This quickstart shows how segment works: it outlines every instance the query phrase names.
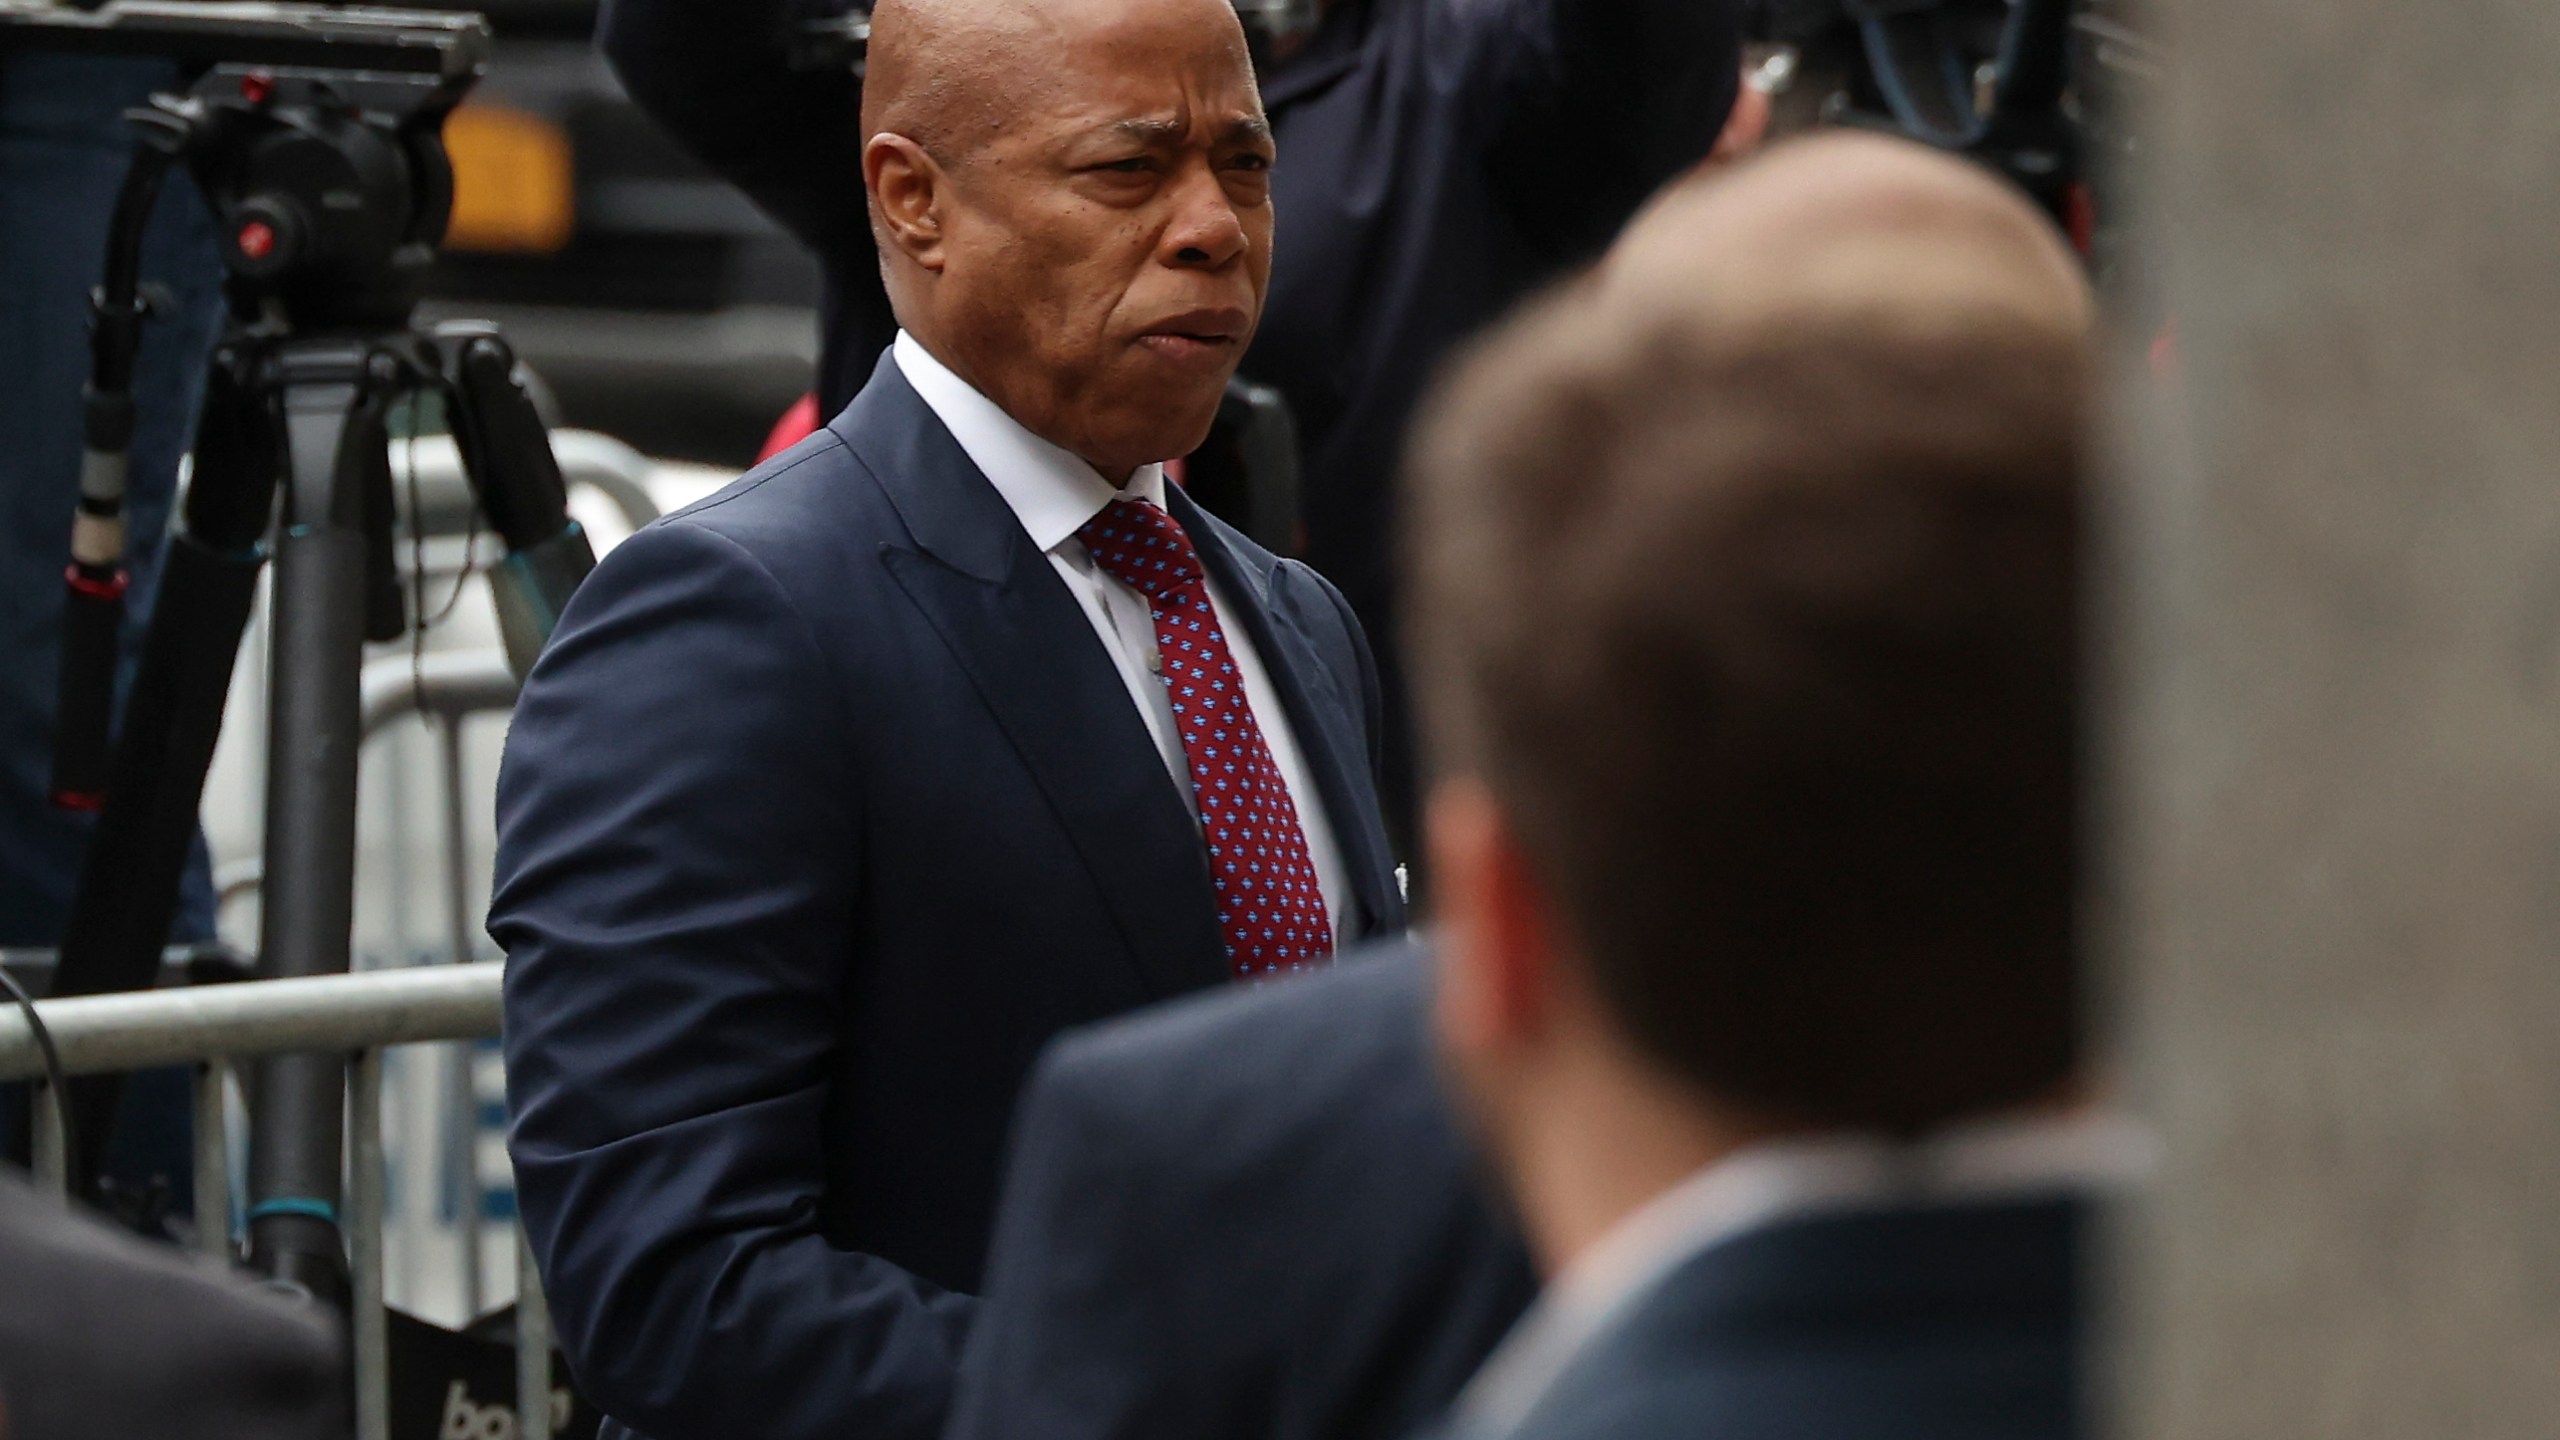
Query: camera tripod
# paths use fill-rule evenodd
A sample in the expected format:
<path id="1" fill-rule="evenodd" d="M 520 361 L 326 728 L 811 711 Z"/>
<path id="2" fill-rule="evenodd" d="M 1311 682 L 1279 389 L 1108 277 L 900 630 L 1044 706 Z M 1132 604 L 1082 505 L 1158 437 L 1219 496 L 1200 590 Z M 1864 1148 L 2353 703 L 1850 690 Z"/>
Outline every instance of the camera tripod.
<path id="1" fill-rule="evenodd" d="M 233 669 L 264 567 L 273 555 L 270 722 L 259 977 L 336 974 L 350 967 L 362 646 L 402 635 L 408 623 L 394 557 L 388 411 L 413 395 L 441 396 L 473 491 L 509 556 L 491 576 L 510 657 L 521 674 L 592 560 L 534 405 L 495 327 L 465 321 L 421 331 L 411 317 L 450 207 L 451 179 L 440 126 L 485 61 L 487 32 L 479 17 L 280 5 L 210 36 L 188 6 L 111 5 L 91 31 L 125 24 L 127 49 L 186 43 L 278 60 L 209 62 L 184 94 L 163 94 L 130 116 L 143 140 L 118 202 L 95 317 L 80 509 L 74 524 L 53 789 L 58 805 L 99 812 L 56 973 L 56 996 L 147 987 L 169 928 Z M 231 316 L 208 375 L 193 468 L 119 732 L 109 745 L 123 595 L 121 497 L 133 419 L 132 362 L 147 308 L 137 276 L 142 230 L 170 167 L 185 164 L 222 221 Z M 290 1056 L 264 1061 L 251 1072 L 248 1260 L 258 1270 L 344 1304 L 347 1281 L 339 1223 L 344 1076 L 341 1056 Z M 118 1098 L 112 1079 L 75 1085 L 70 1160 L 73 1183 L 92 1194 Z"/>

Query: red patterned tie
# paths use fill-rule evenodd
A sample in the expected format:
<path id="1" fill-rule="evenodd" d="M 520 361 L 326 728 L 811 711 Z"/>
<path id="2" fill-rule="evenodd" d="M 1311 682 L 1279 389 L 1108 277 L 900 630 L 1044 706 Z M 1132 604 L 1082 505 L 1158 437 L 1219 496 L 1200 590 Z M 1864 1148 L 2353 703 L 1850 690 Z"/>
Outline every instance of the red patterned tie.
<path id="1" fill-rule="evenodd" d="M 1160 676 L 1167 687 L 1197 799 L 1227 958 L 1238 979 L 1256 979 L 1322 964 L 1332 949 L 1328 916 L 1294 804 L 1247 701 L 1241 676 L 1213 609 L 1200 559 L 1178 521 L 1152 503 L 1118 499 L 1077 532 L 1097 564 L 1148 600 L 1161 658 Z"/>

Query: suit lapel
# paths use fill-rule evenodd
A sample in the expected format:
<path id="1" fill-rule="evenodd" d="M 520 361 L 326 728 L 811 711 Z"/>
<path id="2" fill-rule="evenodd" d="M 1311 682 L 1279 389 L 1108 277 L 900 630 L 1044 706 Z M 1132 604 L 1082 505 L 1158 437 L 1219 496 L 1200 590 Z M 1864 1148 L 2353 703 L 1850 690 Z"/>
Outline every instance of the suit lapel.
<path id="1" fill-rule="evenodd" d="M 892 357 L 884 356 L 873 380 L 832 426 L 888 495 L 917 544 L 913 551 L 884 544 L 882 563 L 940 634 L 1055 810 L 1115 919 L 1145 983 L 1156 993 L 1172 994 L 1218 983 L 1226 974 L 1204 846 L 1143 723 L 1084 613 L 993 488 L 902 376 Z"/>
<path id="2" fill-rule="evenodd" d="M 1385 891 L 1393 882 L 1363 740 L 1356 729 L 1361 708 L 1346 697 L 1289 608 L 1278 603 L 1274 591 L 1276 560 L 1238 551 L 1220 526 L 1178 489 L 1168 487 L 1168 502 L 1223 592 L 1235 599 L 1245 626 L 1282 700 L 1293 731 L 1313 774 L 1360 913 L 1358 926 L 1342 924 L 1345 941 L 1377 932 L 1382 918 L 1395 912 Z"/>

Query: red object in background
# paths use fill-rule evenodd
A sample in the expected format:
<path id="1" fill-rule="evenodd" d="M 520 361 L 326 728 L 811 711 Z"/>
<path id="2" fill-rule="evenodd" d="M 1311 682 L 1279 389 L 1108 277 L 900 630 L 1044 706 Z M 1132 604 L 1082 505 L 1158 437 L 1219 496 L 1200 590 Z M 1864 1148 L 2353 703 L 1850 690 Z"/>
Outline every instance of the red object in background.
<path id="1" fill-rule="evenodd" d="M 238 233 L 238 247 L 241 253 L 250 260 L 263 260 L 273 252 L 277 240 L 273 228 L 264 222 L 253 220 L 244 225 Z"/>
<path id="2" fill-rule="evenodd" d="M 2175 317 L 2165 323 L 2150 347 L 2149 358 L 2154 375 L 2167 376 L 2176 373 L 2178 366 L 2178 347 Z"/>
<path id="3" fill-rule="evenodd" d="M 2098 221 L 2095 198 L 2091 187 L 2085 183 L 2074 183 L 2065 194 L 2065 229 L 2074 248 L 2085 258 L 2093 255 Z"/>
<path id="4" fill-rule="evenodd" d="M 782 415 L 771 429 L 757 458 L 759 464 L 815 433 L 821 423 L 817 399 L 813 392 L 802 396 Z"/>

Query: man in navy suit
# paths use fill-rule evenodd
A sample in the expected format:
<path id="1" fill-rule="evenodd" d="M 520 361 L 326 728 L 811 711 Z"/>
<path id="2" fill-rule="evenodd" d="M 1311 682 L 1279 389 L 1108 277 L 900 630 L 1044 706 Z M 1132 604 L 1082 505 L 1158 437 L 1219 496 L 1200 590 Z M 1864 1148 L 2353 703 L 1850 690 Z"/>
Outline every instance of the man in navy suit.
<path id="1" fill-rule="evenodd" d="M 2075 1038 L 2076 536 L 2091 379 L 2087 286 L 2061 239 L 2023 196 L 1960 160 L 1876 136 L 1801 140 L 1664 203 L 1589 282 L 1552 301 L 1471 360 L 1425 423 L 1414 461 L 1416 645 L 1437 782 L 1427 827 L 1439 878 L 1438 1043 L 1549 1280 L 1537 1303 L 1460 1397 L 1447 1432 L 1458 1440 L 1875 1440 L 1911 1436 L 2052 1440 L 2080 1434 L 2080 1310 L 2093 1198 L 2137 1168 L 2141 1144 L 2089 1107 Z"/>
<path id="2" fill-rule="evenodd" d="M 1428 1032 L 1429 956 L 1417 942 L 1378 945 L 1327 973 L 1253 992 L 1199 997 L 1061 1038 L 1028 1083 L 989 1265 L 988 1305 L 972 1335 L 948 1440 L 1398 1440 L 1442 1410 L 1527 1305 L 1537 1285 L 1514 1221 L 1492 1197 L 1435 1080 Z"/>
<path id="3" fill-rule="evenodd" d="M 1159 460 L 1197 443 L 1259 318 L 1270 256 L 1269 144 L 1240 27 L 1225 0 L 890 0 L 875 11 L 862 168 L 903 333 L 860 396 L 819 435 L 614 550 L 574 600 L 518 707 L 499 799 L 500 848 L 490 930 L 507 951 L 511 1148 L 528 1228 L 575 1377 L 626 1436 L 900 1440 L 936 1434 L 974 1302 L 1017 1084 L 1053 1033 L 1173 994 L 1319 965 L 1338 941 L 1400 929 L 1404 916 L 1370 782 L 1380 723 L 1366 644 L 1339 594 L 1305 567 L 1261 552 L 1166 488 Z"/>

